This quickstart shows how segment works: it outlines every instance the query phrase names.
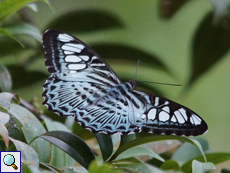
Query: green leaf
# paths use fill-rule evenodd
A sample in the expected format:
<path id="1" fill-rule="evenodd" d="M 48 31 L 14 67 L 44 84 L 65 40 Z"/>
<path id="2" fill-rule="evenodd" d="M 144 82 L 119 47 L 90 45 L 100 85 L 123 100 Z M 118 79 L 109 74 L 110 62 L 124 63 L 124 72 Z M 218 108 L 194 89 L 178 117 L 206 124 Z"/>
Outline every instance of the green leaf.
<path id="1" fill-rule="evenodd" d="M 206 156 L 207 160 L 215 165 L 220 164 L 218 163 L 222 163 L 226 161 L 230 160 L 230 153 L 207 153 Z M 187 162 L 182 165 L 182 168 L 183 172 L 189 172 L 187 173 L 191 172 L 192 166 L 191 168 L 192 162 L 194 160 L 191 160 Z M 203 157 L 201 156 L 199 156 L 195 158 L 194 159 L 200 162 L 203 162 Z"/>
<path id="2" fill-rule="evenodd" d="M 30 169 L 27 167 L 27 165 L 22 164 L 21 171 L 21 172 L 26 173 L 31 173 Z"/>
<path id="3" fill-rule="evenodd" d="M 48 76 L 43 73 L 42 72 L 26 70 L 25 67 L 16 65 L 7 65 L 8 69 L 11 73 L 13 81 L 13 90 L 20 87 L 29 87 L 27 86 L 33 84 L 41 80 L 45 81 L 45 80 L 47 77 Z M 24 77 L 25 75 L 26 77 L 26 78 Z"/>
<path id="4" fill-rule="evenodd" d="M 221 173 L 230 173 L 230 170 L 225 168 L 221 170 Z"/>
<path id="5" fill-rule="evenodd" d="M 54 145 L 58 147 L 64 151 L 77 161 L 77 162 L 83 166 L 83 167 L 88 168 L 88 167 L 92 160 L 96 159 L 95 158 L 92 151 L 91 150 L 88 146 L 82 139 L 75 135 L 64 131 L 52 131 L 41 135 L 40 137 L 48 141 Z"/>
<path id="6" fill-rule="evenodd" d="M 149 173 L 151 172 L 148 166 L 147 165 L 136 158 L 134 157 L 130 157 L 132 158 L 125 159 L 118 162 L 113 163 L 113 165 L 117 167 L 118 168 L 123 169 L 127 169 L 129 172 L 131 169 L 131 173 L 133 171 L 141 173 Z"/>
<path id="7" fill-rule="evenodd" d="M 203 20 L 197 30 L 195 34 L 193 42 L 192 59 L 192 68 L 191 66 L 192 71 L 191 76 L 189 82 L 190 85 L 202 75 L 209 70 L 226 55 L 230 48 L 230 39 L 225 39 L 230 37 L 230 30 L 226 28 L 225 28 L 221 25 L 213 25 L 213 13 L 209 13 Z"/>
<path id="8" fill-rule="evenodd" d="M 169 70 L 164 63 L 160 61 L 160 58 L 150 53 L 135 47 L 123 44 L 107 43 L 97 43 L 97 44 L 90 46 L 102 57 L 106 57 L 106 59 L 111 60 L 117 60 L 114 62 L 125 63 L 132 63 L 136 65 L 137 61 L 138 63 L 138 58 L 142 57 L 141 58 L 141 64 L 146 67 L 149 67 L 161 70 L 170 74 L 171 74 Z M 125 56 L 125 60 L 124 58 Z"/>
<path id="9" fill-rule="evenodd" d="M 171 159 L 176 161 L 181 164 L 182 163 L 184 163 L 200 155 L 201 155 L 201 153 L 197 147 L 189 143 L 185 143 L 183 144 L 176 150 Z M 206 151 L 207 151 L 209 147 L 208 145 L 208 141 L 203 138 L 199 137 L 194 138 L 201 144 L 203 150 Z"/>
<path id="10" fill-rule="evenodd" d="M 4 141 L 7 148 L 9 147 L 9 134 L 7 129 L 4 125 L 0 123 L 0 135 L 2 136 L 3 140 Z M 0 113 L 0 116 L 1 119 L 1 115 Z M 3 112 L 0 112 L 1 113 L 2 113 Z"/>
<path id="11" fill-rule="evenodd" d="M 74 166 L 76 165 L 76 161 L 66 153 L 59 148 L 53 145 L 52 144 L 51 158 L 49 163 L 56 167 L 61 168 L 68 166 Z M 63 131 L 70 132 L 64 125 L 58 122 L 52 121 L 46 118 L 47 119 L 44 119 L 46 126 L 49 132 L 50 131 L 54 131 L 58 130 Z"/>
<path id="12" fill-rule="evenodd" d="M 172 160 L 168 160 L 166 161 L 161 165 L 161 169 L 164 170 L 169 170 L 180 171 L 180 167 L 178 163 L 176 161 Z"/>
<path id="13" fill-rule="evenodd" d="M 96 133 L 95 136 L 97 140 L 100 147 L 100 148 L 102 155 L 104 161 L 106 161 L 111 155 L 113 151 L 113 145 L 112 140 L 110 135 L 103 134 L 101 133 Z"/>
<path id="14" fill-rule="evenodd" d="M 0 90 L 6 92 L 7 92 L 11 91 L 12 85 L 11 75 L 10 74 L 6 67 L 0 64 Z"/>
<path id="15" fill-rule="evenodd" d="M 25 46 L 17 39 L 13 36 L 12 37 L 12 33 L 11 35 L 6 29 L 0 28 L 0 33 L 11 38 L 12 39 L 17 42 L 23 47 Z"/>
<path id="16" fill-rule="evenodd" d="M 32 25 L 25 23 L 19 23 L 21 24 L 6 26 L 8 27 L 4 27 L 4 30 L 13 37 L 12 35 L 26 35 L 35 39 L 41 43 L 42 41 L 42 35 L 38 28 Z M 0 31 L 1 33 L 1 29 Z"/>
<path id="17" fill-rule="evenodd" d="M 121 135 L 121 138 L 119 147 L 120 147 L 124 144 L 135 139 L 136 139 L 136 135 L 135 134 L 132 134 L 128 135 Z"/>
<path id="18" fill-rule="evenodd" d="M 175 149 L 179 147 L 182 143 L 180 141 L 176 140 L 164 140 L 166 141 L 161 141 L 149 143 L 142 145 L 144 146 L 155 152 L 157 154 L 165 153 L 166 152 L 170 152 L 170 151 Z M 138 138 L 141 137 L 140 135 Z M 144 132 L 141 133 L 144 134 Z M 144 137 L 144 136 L 145 135 L 141 136 Z"/>
<path id="19" fill-rule="evenodd" d="M 114 161 L 120 160 L 132 157 L 141 156 L 150 156 L 159 160 L 163 162 L 165 161 L 164 159 L 157 154 L 152 151 L 149 149 L 145 147 L 140 146 L 136 146 L 136 147 L 131 148 L 123 152 L 119 155 L 118 156 Z"/>
<path id="20" fill-rule="evenodd" d="M 206 160 L 204 153 L 200 144 L 195 140 L 187 137 L 177 136 L 158 135 L 154 135 L 148 134 L 146 137 L 140 138 L 137 139 L 129 142 L 118 148 L 118 149 L 114 154 L 109 160 L 110 161 L 114 160 L 120 154 L 130 148 L 140 145 L 145 144 L 151 142 L 155 142 L 165 140 L 178 140 L 190 143 L 194 145 L 199 149 L 202 154 L 204 159 Z"/>
<path id="21" fill-rule="evenodd" d="M 47 131 L 57 131 L 57 130 L 69 132 L 71 131 L 65 126 L 61 123 L 56 121 L 53 121 L 47 118 L 44 119 L 47 129 L 49 130 Z"/>
<path id="22" fill-rule="evenodd" d="M 41 165 L 47 168 L 53 172 L 56 173 L 63 173 L 63 171 L 54 166 L 54 165 L 46 163 L 40 162 L 39 162 Z M 59 158 L 61 158 L 60 156 Z"/>
<path id="23" fill-rule="evenodd" d="M 192 172 L 195 173 L 203 173 L 205 171 L 211 170 L 215 169 L 215 166 L 211 163 L 204 163 L 194 160 L 193 159 L 192 166 Z"/>
<path id="24" fill-rule="evenodd" d="M 73 167 L 69 168 L 64 168 L 64 172 L 62 173 L 90 173 L 83 167 L 76 167 L 72 168 Z"/>
<path id="25" fill-rule="evenodd" d="M 119 18 L 113 14 L 110 13 L 106 11 L 98 10 L 89 10 L 85 9 L 80 11 L 79 10 L 66 13 L 52 20 L 50 23 L 46 28 L 54 28 L 67 31 L 70 32 L 94 32 L 100 30 L 110 29 L 119 28 L 123 27 L 123 25 Z M 74 28 L 73 26 L 79 26 Z"/>
<path id="26" fill-rule="evenodd" d="M 195 160 L 193 160 L 192 165 L 192 172 L 195 173 L 203 173 L 203 164 L 202 163 Z"/>
<path id="27" fill-rule="evenodd" d="M 30 170 L 33 173 L 37 173 L 41 172 L 39 170 L 39 161 L 38 156 L 34 149 L 28 145 L 20 141 L 16 140 L 12 138 L 10 138 L 10 139 L 14 144 L 17 150 L 17 151 L 21 151 L 21 162 L 26 165 L 27 165 L 27 166 Z"/>
<path id="28" fill-rule="evenodd" d="M 30 3 L 26 5 L 26 6 L 35 12 L 38 12 L 38 9 L 37 4 L 33 3 Z"/>
<path id="29" fill-rule="evenodd" d="M 203 163 L 203 168 L 205 171 L 212 170 L 216 169 L 214 164 L 210 162 L 207 162 Z M 194 159 L 193 163 L 195 161 Z"/>
<path id="30" fill-rule="evenodd" d="M 15 56 L 25 50 L 19 43 L 14 40 L 10 39 L 9 38 L 4 36 L 4 37 L 0 35 L 0 43 L 1 61 L 5 55 L 5 57 L 7 58 L 5 60 L 5 62 L 9 64 L 15 63 L 17 62 L 12 62 L 12 59 L 10 62 L 10 58 L 6 56 L 12 55 L 16 55 Z M 27 44 L 25 47 L 26 47 L 29 45 Z M 12 77 L 13 77 L 12 73 L 11 72 Z M 8 71 L 12 72 L 10 70 Z M 7 67 L 8 69 L 8 66 Z"/>
<path id="31" fill-rule="evenodd" d="M 0 111 L 0 123 L 4 125 L 8 123 L 10 119 L 10 118 L 9 114 L 5 113 Z"/>
<path id="32" fill-rule="evenodd" d="M 79 124 L 74 121 L 74 118 L 73 120 L 74 122 L 72 128 L 72 132 L 84 140 L 89 140 L 95 137 L 93 133 L 90 131 L 81 127 L 80 124 Z"/>
<path id="33" fill-rule="evenodd" d="M 110 167 L 108 164 L 104 163 L 99 165 L 96 161 L 95 161 L 91 162 L 91 163 L 88 170 L 89 172 L 90 173 L 117 173 L 119 172 L 115 171 L 115 169 Z"/>
<path id="34" fill-rule="evenodd" d="M 5 92 L 1 92 L 3 93 L 0 93 L 0 106 L 7 110 L 8 113 L 10 109 L 10 107 L 11 101 L 14 96 L 13 94 Z"/>
<path id="35" fill-rule="evenodd" d="M 16 12 L 23 7 L 28 3 L 33 2 L 38 0 L 9 0 L 11 1 L 7 0 L 5 0 L 0 3 L 0 23 L 7 18 Z M 41 1 L 46 2 L 45 0 L 41 0 Z"/>
<path id="36" fill-rule="evenodd" d="M 11 104 L 10 113 L 12 115 L 23 125 L 22 130 L 24 134 L 24 136 L 27 142 L 29 143 L 36 137 L 37 137 L 46 132 L 45 128 L 43 126 L 37 118 L 30 112 L 26 109 L 20 106 L 15 104 Z M 47 142 L 41 139 L 36 139 L 29 145 L 32 146 L 34 148 L 39 155 L 39 160 L 44 162 L 48 162 L 49 161 L 50 153 L 50 144 Z"/>

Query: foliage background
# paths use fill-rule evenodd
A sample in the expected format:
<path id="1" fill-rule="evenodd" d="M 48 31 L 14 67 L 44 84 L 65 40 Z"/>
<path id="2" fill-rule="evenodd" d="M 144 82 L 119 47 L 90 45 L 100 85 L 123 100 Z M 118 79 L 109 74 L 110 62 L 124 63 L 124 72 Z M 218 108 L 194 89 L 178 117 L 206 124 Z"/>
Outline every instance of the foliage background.
<path id="1" fill-rule="evenodd" d="M 102 56 L 111 66 L 121 79 L 133 79 L 135 75 L 137 59 L 141 59 L 137 80 L 153 81 L 158 82 L 183 84 L 183 87 L 176 87 L 150 84 L 146 86 L 153 88 L 149 90 L 161 92 L 165 97 L 180 103 L 190 108 L 199 114 L 207 123 L 209 127 L 208 133 L 202 135 L 209 140 L 210 148 L 214 151 L 219 151 L 230 152 L 229 124 L 230 118 L 230 96 L 229 92 L 230 82 L 229 78 L 230 72 L 230 57 L 228 50 L 224 51 L 218 45 L 213 45 L 207 52 L 203 52 L 202 45 L 198 47 L 202 54 L 207 59 L 195 58 L 195 53 L 197 43 L 196 39 L 200 37 L 204 39 L 204 48 L 205 42 L 209 42 L 210 37 L 217 37 L 210 32 L 211 29 L 207 23 L 209 14 L 214 13 L 214 9 L 208 1 L 202 0 L 191 0 L 186 2 L 171 18 L 165 19 L 159 17 L 159 1 L 145 0 L 147 1 L 129 0 L 106 0 L 108 1 L 99 0 L 95 1 L 91 0 L 77 1 L 79 0 L 56 0 L 50 1 L 53 11 L 44 2 L 37 2 L 38 8 L 37 13 L 29 9 L 25 10 L 29 20 L 43 32 L 53 26 L 57 26 L 64 31 L 74 35 L 92 47 L 98 52 L 107 53 L 96 46 L 103 43 L 111 45 L 116 44 L 128 45 L 146 52 L 152 55 L 158 59 L 165 65 L 168 72 L 164 71 L 155 64 L 148 64 L 144 60 L 142 64 L 142 58 L 134 55 L 117 60 L 112 59 Z M 26 71 L 22 71 L 18 64 L 23 64 L 30 55 L 32 50 L 23 53 L 19 55 L 1 56 L 1 64 L 6 65 L 12 74 L 13 82 L 13 92 L 20 92 L 20 96 L 28 100 L 37 99 L 36 104 L 46 111 L 46 108 L 41 106 L 43 100 L 41 96 L 43 83 L 49 75 L 45 66 L 42 48 L 38 42 L 31 42 L 31 49 L 33 44 L 38 45 L 38 51 L 41 54 L 35 54 L 33 61 L 30 61 L 26 67 Z M 104 29 L 91 29 L 82 30 L 86 24 L 93 21 L 83 18 L 67 18 L 66 14 L 71 12 L 82 14 L 90 14 L 90 12 L 102 12 L 116 19 L 119 24 L 115 27 Z M 198 66 L 206 66 L 211 66 L 203 73 L 197 74 L 197 77 L 190 86 L 188 85 L 190 78 Z M 217 61 L 211 65 L 208 56 L 214 50 L 221 55 L 217 57 Z M 65 20 L 70 23 L 76 21 L 80 22 L 68 28 L 63 24 Z M 223 42 L 230 39 L 221 34 L 216 38 L 222 38 Z M 200 25 L 207 27 L 203 33 L 199 32 Z M 229 168 L 229 161 L 224 166 Z M 8 52 L 14 48 L 8 47 Z M 34 80 L 28 80 L 33 76 Z M 96 21 L 99 25 L 101 21 Z M 15 14 L 16 19 L 18 14 Z"/>

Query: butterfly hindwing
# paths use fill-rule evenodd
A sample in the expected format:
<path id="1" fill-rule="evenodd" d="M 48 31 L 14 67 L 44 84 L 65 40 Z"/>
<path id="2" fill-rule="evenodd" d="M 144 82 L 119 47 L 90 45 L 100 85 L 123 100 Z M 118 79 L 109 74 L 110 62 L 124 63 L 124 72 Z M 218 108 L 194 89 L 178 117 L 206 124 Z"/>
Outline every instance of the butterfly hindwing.
<path id="1" fill-rule="evenodd" d="M 87 108 L 78 112 L 79 116 L 75 116 L 75 120 L 80 123 L 83 127 L 87 128 L 94 132 L 102 132 L 107 134 L 111 134 L 119 132 L 119 133 L 124 134 L 129 134 L 140 131 L 140 127 L 136 126 L 133 125 L 129 120 L 130 116 L 132 116 L 132 114 L 128 105 L 128 102 L 126 101 L 126 97 L 122 95 L 114 95 L 112 91 L 98 101 L 95 105 L 87 107 Z"/>
<path id="2" fill-rule="evenodd" d="M 191 110 L 179 104 L 164 98 L 150 94 L 134 90 L 136 84 L 133 80 L 122 84 L 118 77 L 108 64 L 88 46 L 76 38 L 61 31 L 55 30 L 47 30 L 43 37 L 43 44 L 45 52 L 45 63 L 51 75 L 46 81 L 42 88 L 44 89 L 43 96 L 44 100 L 43 104 L 47 106 L 49 110 L 63 116 L 74 116 L 76 121 L 86 128 L 94 132 L 101 132 L 111 134 L 118 132 L 122 134 L 138 133 L 142 130 L 156 134 L 178 135 L 193 136 L 199 135 L 207 131 L 207 125 L 204 120 Z"/>

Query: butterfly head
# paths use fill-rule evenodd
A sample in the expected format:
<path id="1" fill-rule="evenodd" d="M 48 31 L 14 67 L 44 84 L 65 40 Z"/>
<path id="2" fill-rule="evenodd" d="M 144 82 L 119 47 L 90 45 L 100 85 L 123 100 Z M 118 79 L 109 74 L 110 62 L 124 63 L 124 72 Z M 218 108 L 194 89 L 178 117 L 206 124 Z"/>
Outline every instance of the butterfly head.
<path id="1" fill-rule="evenodd" d="M 131 89 L 134 89 L 136 86 L 137 85 L 135 81 L 134 80 L 130 80 L 129 82 L 128 80 L 128 83 Z"/>

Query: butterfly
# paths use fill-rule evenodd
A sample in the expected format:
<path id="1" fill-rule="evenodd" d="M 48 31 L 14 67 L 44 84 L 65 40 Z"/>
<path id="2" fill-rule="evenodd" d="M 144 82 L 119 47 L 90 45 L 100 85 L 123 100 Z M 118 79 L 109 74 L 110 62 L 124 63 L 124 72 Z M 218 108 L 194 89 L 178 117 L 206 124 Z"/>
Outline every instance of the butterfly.
<path id="1" fill-rule="evenodd" d="M 112 69 L 97 53 L 84 43 L 78 39 L 59 30 L 48 30 L 44 33 L 43 40 L 43 45 L 45 53 L 45 64 L 52 75 L 48 78 L 43 86 L 43 95 L 44 100 L 43 104 L 51 111 L 61 116 L 74 116 L 76 121 L 83 127 L 95 133 L 100 132 L 110 134 L 119 133 L 125 135 L 144 131 L 155 134 L 195 136 L 200 135 L 206 132 L 208 128 L 204 120 L 193 111 L 183 106 L 168 99 L 151 94 L 135 90 L 136 83 L 133 79 L 122 84 L 115 72 Z"/>

